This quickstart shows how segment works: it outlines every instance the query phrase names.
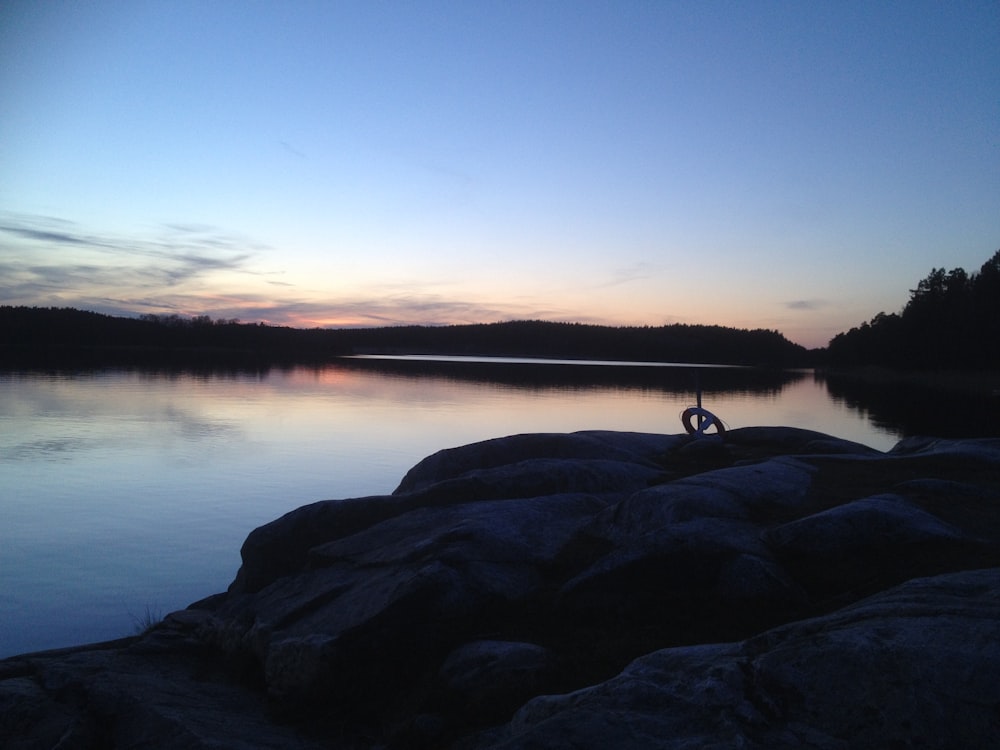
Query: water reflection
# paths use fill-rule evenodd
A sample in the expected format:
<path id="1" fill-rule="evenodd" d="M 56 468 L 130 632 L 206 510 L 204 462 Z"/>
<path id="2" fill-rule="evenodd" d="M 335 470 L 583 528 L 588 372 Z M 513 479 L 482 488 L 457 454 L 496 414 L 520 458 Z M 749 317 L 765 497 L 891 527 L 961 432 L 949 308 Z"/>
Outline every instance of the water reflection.
<path id="1" fill-rule="evenodd" d="M 175 443 L 181 445 L 205 439 L 232 440 L 240 428 L 237 421 L 214 417 L 198 407 L 190 382 L 180 374 L 165 378 L 157 374 L 133 372 L 85 373 L 31 375 L 22 373 L 0 377 L 5 397 L 0 403 L 0 416 L 7 428 L 0 435 L 0 463 L 40 460 L 99 460 L 103 457 L 130 454 L 129 448 L 137 443 Z"/>
<path id="2" fill-rule="evenodd" d="M 5 578 L 0 594 L 0 655 L 128 634 L 134 614 L 149 608 L 167 612 L 227 587 L 239 564 L 239 547 L 251 529 L 309 501 L 391 492 L 412 464 L 442 448 L 515 433 L 598 429 L 676 433 L 682 429 L 678 416 L 702 388 L 705 405 L 733 428 L 766 424 L 811 428 L 886 451 L 905 433 L 944 434 L 947 423 L 931 424 L 937 403 L 896 387 L 869 389 L 803 371 L 456 362 L 343 360 L 329 365 L 297 368 L 124 370 L 66 373 L 0 373 L 0 470 L 4 484 L 0 499 L 0 566 Z M 953 429 L 967 428 L 971 422 L 960 418 Z"/>
<path id="3" fill-rule="evenodd" d="M 338 360 L 336 367 L 364 372 L 399 375 L 410 378 L 433 379 L 454 382 L 498 385 L 516 389 L 615 388 L 649 390 L 678 394 L 693 394 L 699 386 L 706 393 L 776 394 L 789 384 L 808 376 L 808 371 L 778 370 L 736 367 L 681 365 L 659 367 L 635 363 L 588 363 L 505 361 L 434 359 L 406 357 L 392 358 L 347 357 Z"/>
<path id="4" fill-rule="evenodd" d="M 31 440 L 14 444 L 0 452 L 0 461 L 29 461 L 42 459 L 47 460 L 71 460 L 70 454 L 86 450 L 89 442 L 76 438 L 65 437 Z"/>
<path id="5" fill-rule="evenodd" d="M 955 382 L 887 373 L 875 378 L 804 370 L 777 370 L 756 368 L 676 365 L 659 367 L 644 363 L 564 363 L 504 361 L 470 358 L 465 360 L 405 357 L 381 358 L 345 358 L 338 361 L 336 368 L 418 380 L 470 384 L 533 392 L 571 390 L 608 389 L 658 393 L 692 402 L 699 388 L 706 400 L 716 402 L 722 410 L 744 397 L 757 399 L 753 410 L 737 409 L 739 419 L 729 426 L 772 424 L 806 427 L 885 449 L 900 438 L 913 435 L 948 437 L 1000 437 L 1000 399 L 996 388 L 978 383 L 978 388 L 958 390 Z M 1000 379 L 993 377 L 993 386 L 1000 386 Z"/>
<path id="6" fill-rule="evenodd" d="M 936 381 L 931 377 L 921 380 L 910 377 L 881 374 L 877 377 L 830 373 L 817 375 L 817 379 L 825 385 L 832 399 L 866 416 L 874 425 L 906 436 L 919 435 L 956 438 L 989 437 L 1000 437 L 1000 397 L 991 392 L 989 386 L 966 387 L 947 381 Z"/>

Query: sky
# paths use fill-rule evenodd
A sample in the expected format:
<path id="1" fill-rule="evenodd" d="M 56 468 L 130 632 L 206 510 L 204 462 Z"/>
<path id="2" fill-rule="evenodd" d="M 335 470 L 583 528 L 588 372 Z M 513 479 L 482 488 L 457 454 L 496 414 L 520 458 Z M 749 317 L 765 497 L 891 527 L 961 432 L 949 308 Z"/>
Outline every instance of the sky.
<path id="1" fill-rule="evenodd" d="M 172 313 L 304 327 L 430 325 L 535 319 L 616 325 L 704 324 L 777 330 L 796 343 L 815 348 L 882 311 L 897 313 L 932 267 L 977 269 L 1000 248 L 1000 2 L 984 2 L 624 0 L 425 2 L 6 0 L 0 6 L 0 305 L 70 306 L 112 314 Z"/>

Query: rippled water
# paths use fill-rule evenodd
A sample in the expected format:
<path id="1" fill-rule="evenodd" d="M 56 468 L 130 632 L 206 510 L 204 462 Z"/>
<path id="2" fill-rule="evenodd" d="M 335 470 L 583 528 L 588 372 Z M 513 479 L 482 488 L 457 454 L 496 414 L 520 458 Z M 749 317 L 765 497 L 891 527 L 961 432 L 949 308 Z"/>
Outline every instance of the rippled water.
<path id="1" fill-rule="evenodd" d="M 596 429 L 680 433 L 679 411 L 695 402 L 692 368 L 611 368 L 604 366 L 506 364 L 506 369 L 474 370 L 482 363 L 466 362 L 428 369 L 413 363 L 358 363 L 251 373 L 173 373 L 169 372 L 0 373 L 0 656 L 128 635 L 149 615 L 163 614 L 226 588 L 238 569 L 240 544 L 253 528 L 313 500 L 390 493 L 411 465 L 439 449 L 513 433 Z M 900 435 L 873 424 L 863 411 L 830 397 L 824 384 L 808 373 L 757 374 L 711 368 L 699 371 L 706 406 L 733 427 L 777 423 L 819 430 L 886 450 Z"/>

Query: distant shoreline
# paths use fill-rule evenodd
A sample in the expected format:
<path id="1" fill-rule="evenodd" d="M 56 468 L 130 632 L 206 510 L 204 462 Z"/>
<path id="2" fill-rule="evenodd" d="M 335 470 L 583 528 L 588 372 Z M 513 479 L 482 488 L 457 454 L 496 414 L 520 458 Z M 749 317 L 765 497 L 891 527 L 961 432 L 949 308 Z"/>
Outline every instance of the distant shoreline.
<path id="1" fill-rule="evenodd" d="M 175 316 L 116 317 L 72 309 L 0 307 L 0 354 L 6 362 L 52 366 L 62 364 L 189 364 L 197 366 L 207 362 L 264 364 L 315 363 L 354 354 L 494 357 L 707 364 L 782 367 L 813 366 L 819 355 L 789 341 L 777 331 L 736 329 L 719 326 L 677 324 L 657 327 L 616 327 L 542 321 L 516 321 L 445 326 L 409 326 L 360 329 L 297 329 L 206 318 L 185 319 Z"/>

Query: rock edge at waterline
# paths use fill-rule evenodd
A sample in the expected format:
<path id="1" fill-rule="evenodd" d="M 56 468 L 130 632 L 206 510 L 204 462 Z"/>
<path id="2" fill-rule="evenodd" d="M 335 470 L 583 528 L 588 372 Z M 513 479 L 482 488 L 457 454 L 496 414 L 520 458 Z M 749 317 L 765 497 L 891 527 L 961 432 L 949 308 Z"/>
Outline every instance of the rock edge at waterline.
<path id="1" fill-rule="evenodd" d="M 176 612 L 141 637 L 15 657 L 0 661 L 0 744 L 12 748 L 495 748 L 910 747 L 991 748 L 1000 734 L 1000 493 L 1000 439 L 955 440 L 907 438 L 887 454 L 816 432 L 777 427 L 734 429 L 723 438 L 607 432 L 517 435 L 442 451 L 415 465 L 392 495 L 318 502 L 300 508 L 252 532 L 242 548 L 243 563 L 228 591 Z"/>

